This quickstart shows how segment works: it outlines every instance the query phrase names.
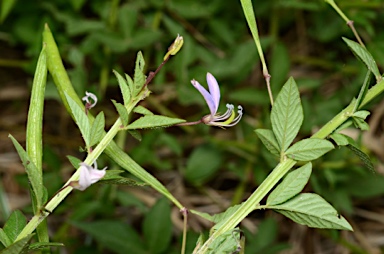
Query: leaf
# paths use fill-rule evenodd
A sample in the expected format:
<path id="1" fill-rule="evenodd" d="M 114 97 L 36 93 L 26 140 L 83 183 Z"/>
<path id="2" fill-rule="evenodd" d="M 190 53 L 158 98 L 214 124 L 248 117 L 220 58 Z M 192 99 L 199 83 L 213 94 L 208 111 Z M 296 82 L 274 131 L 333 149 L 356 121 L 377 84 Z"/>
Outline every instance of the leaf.
<path id="1" fill-rule="evenodd" d="M 345 146 L 349 144 L 349 142 L 345 135 L 338 133 L 334 133 L 329 136 L 335 141 L 338 146 Z"/>
<path id="2" fill-rule="evenodd" d="M 23 249 L 24 250 L 28 247 L 28 243 L 34 234 L 30 234 L 25 237 L 7 247 L 7 248 L 2 250 L 0 253 L 3 254 L 18 254 L 23 253 Z"/>
<path id="3" fill-rule="evenodd" d="M 308 181 L 312 171 L 312 163 L 308 163 L 303 166 L 289 173 L 284 179 L 272 192 L 269 196 L 267 200 L 267 206 L 280 204 L 286 201 L 295 196 L 303 190 Z"/>
<path id="4" fill-rule="evenodd" d="M 137 96 L 141 91 L 146 80 L 146 78 L 143 72 L 144 70 L 145 62 L 142 54 L 140 50 L 137 55 L 135 69 L 134 75 L 134 79 L 133 92 L 132 91 L 133 96 Z"/>
<path id="5" fill-rule="evenodd" d="M 126 80 L 129 87 L 130 91 L 133 91 L 134 87 L 134 84 L 132 78 L 127 74 L 125 74 Z"/>
<path id="6" fill-rule="evenodd" d="M 366 154 L 356 146 L 351 144 L 347 145 L 347 149 L 348 148 L 356 154 L 364 164 L 368 170 L 369 169 L 372 173 L 376 173 L 375 172 L 374 166 L 369 156 Z"/>
<path id="7" fill-rule="evenodd" d="M 9 139 L 10 137 L 18 153 L 24 167 L 28 176 L 28 178 L 37 202 L 36 206 L 41 208 L 41 203 L 43 199 L 43 185 L 41 175 L 35 165 L 30 159 L 28 155 L 21 145 L 18 142 L 11 134 L 8 135 Z"/>
<path id="8" fill-rule="evenodd" d="M 366 110 L 361 110 L 356 112 L 351 116 L 355 117 L 360 118 L 364 120 L 365 120 L 368 115 L 370 115 L 370 112 Z"/>
<path id="9" fill-rule="evenodd" d="M 320 157 L 324 154 L 333 149 L 334 147 L 332 143 L 324 139 L 308 138 L 309 139 L 304 139 L 296 143 L 289 148 L 286 152 L 286 156 L 294 160 L 299 161 L 309 161 L 314 160 Z"/>
<path id="10" fill-rule="evenodd" d="M 145 183 L 139 182 L 136 180 L 129 178 L 121 176 L 120 177 L 120 173 L 126 172 L 122 170 L 107 170 L 105 175 L 101 180 L 96 183 L 99 184 L 113 184 L 117 185 L 136 186 L 143 186 L 148 185 Z"/>
<path id="11" fill-rule="evenodd" d="M 28 252 L 40 250 L 50 247 L 63 247 L 64 245 L 63 243 L 53 242 L 37 242 L 29 245 Z"/>
<path id="12" fill-rule="evenodd" d="M 187 161 L 186 168 L 184 174 L 185 179 L 192 183 L 196 185 L 201 185 L 213 176 L 219 169 L 222 162 L 222 153 L 217 149 L 213 149 L 213 147 L 208 145 L 202 145 L 202 146 L 195 148 L 192 153 L 189 157 Z"/>
<path id="13" fill-rule="evenodd" d="M 71 109 L 71 111 L 76 123 L 79 128 L 84 140 L 87 147 L 89 147 L 90 135 L 90 124 L 87 116 L 80 106 L 66 93 L 65 94 L 69 106 Z"/>
<path id="14" fill-rule="evenodd" d="M 323 198 L 316 194 L 308 193 L 303 193 L 305 194 L 300 194 L 286 202 L 285 203 L 268 207 L 282 214 L 299 224 L 306 225 L 310 227 L 317 228 L 337 229 L 344 230 L 348 230 L 353 231 L 351 225 L 346 221 L 344 217 L 340 216 L 336 210 L 327 202 Z"/>
<path id="15" fill-rule="evenodd" d="M 112 221 L 101 220 L 94 222 L 71 222 L 74 226 L 82 230 L 95 238 L 97 242 L 101 244 L 110 250 L 120 254 L 132 253 L 139 254 L 145 254 L 149 253 L 145 250 L 145 246 L 140 237 L 137 233 L 129 224 L 118 221 Z"/>
<path id="16" fill-rule="evenodd" d="M 14 242 L 17 238 L 17 237 L 27 224 L 26 218 L 21 211 L 17 210 L 16 210 L 11 213 L 11 214 L 7 220 L 3 228 L 4 233 L 6 234 L 11 242 Z"/>
<path id="17" fill-rule="evenodd" d="M 137 106 L 133 109 L 133 112 L 144 115 L 154 115 L 151 111 L 142 106 L 139 105 Z"/>
<path id="18" fill-rule="evenodd" d="M 6 18 L 11 11 L 17 1 L 18 0 L 3 0 L 2 2 L 1 0 L 0 17 L 0 23 L 3 23 Z"/>
<path id="19" fill-rule="evenodd" d="M 185 120 L 176 118 L 172 118 L 160 115 L 145 115 L 132 123 L 125 127 L 125 129 L 131 130 L 132 129 L 143 129 L 150 128 L 163 127 L 167 127 L 180 123 L 185 122 Z"/>
<path id="20" fill-rule="evenodd" d="M 353 121 L 354 125 L 355 123 L 356 128 L 358 128 L 364 131 L 370 130 L 369 129 L 369 124 L 362 119 L 363 118 L 356 117 L 352 117 Z"/>
<path id="21" fill-rule="evenodd" d="M 207 253 L 209 254 L 228 253 L 238 253 L 242 250 L 242 246 L 240 240 L 241 236 L 241 232 L 238 228 L 234 228 L 220 235 L 216 238 L 213 241 L 209 248 Z"/>
<path id="22" fill-rule="evenodd" d="M 128 130 L 128 133 L 133 137 L 139 141 L 142 141 L 142 137 L 139 131 L 135 130 Z"/>
<path id="23" fill-rule="evenodd" d="M 4 230 L 0 228 L 0 242 L 6 247 L 12 244 L 12 242 L 4 231 Z"/>
<path id="24" fill-rule="evenodd" d="M 359 59 L 359 60 L 363 62 L 366 66 L 375 76 L 377 82 L 381 81 L 381 77 L 380 72 L 374 59 L 368 50 L 363 47 L 359 44 L 353 41 L 343 37 L 344 42 L 345 42 L 352 51 Z"/>
<path id="25" fill-rule="evenodd" d="M 207 213 L 201 212 L 196 210 L 190 209 L 189 211 L 194 214 L 198 215 L 198 216 L 207 220 L 213 222 L 213 216 Z"/>
<path id="26" fill-rule="evenodd" d="M 273 154 L 277 156 L 279 156 L 280 155 L 279 146 L 277 142 L 276 138 L 271 130 L 267 129 L 259 129 L 255 130 L 256 133 L 261 140 L 265 147 Z"/>
<path id="27" fill-rule="evenodd" d="M 130 88 L 127 83 L 127 82 L 117 71 L 113 70 L 113 72 L 115 75 L 118 81 L 119 86 L 123 97 L 124 104 L 125 106 L 129 104 L 131 99 L 131 93 Z"/>
<path id="28" fill-rule="evenodd" d="M 122 104 L 117 102 L 114 100 L 112 100 L 113 103 L 116 108 L 117 111 L 121 119 L 123 125 L 126 126 L 127 126 L 129 118 L 129 115 L 127 109 Z"/>
<path id="29" fill-rule="evenodd" d="M 145 217 L 143 223 L 143 233 L 146 240 L 147 249 L 148 249 L 150 253 L 157 254 L 164 253 L 171 241 L 172 237 L 172 224 L 170 216 L 171 212 L 170 206 L 168 201 L 164 198 L 158 200 Z"/>
<path id="30" fill-rule="evenodd" d="M 80 167 L 80 163 L 82 162 L 81 160 L 73 156 L 68 155 L 67 157 L 70 162 L 75 169 L 78 169 Z"/>
<path id="31" fill-rule="evenodd" d="M 303 111 L 300 100 L 299 93 L 297 86 L 293 78 L 291 76 L 285 84 L 278 95 L 274 104 L 272 108 L 271 114 L 271 118 L 272 128 L 274 134 L 280 147 L 280 151 L 285 151 L 289 146 L 297 135 L 302 124 L 303 120 Z"/>
<path id="32" fill-rule="evenodd" d="M 374 166 L 369 156 L 360 149 L 354 140 L 350 137 L 346 135 L 338 133 L 331 134 L 331 138 L 340 146 L 345 146 L 356 154 L 364 164 L 368 170 L 369 169 L 372 173 L 376 173 L 375 172 Z"/>
<path id="33" fill-rule="evenodd" d="M 90 131 L 90 144 L 88 145 L 92 146 L 96 145 L 101 139 L 103 137 L 105 124 L 104 113 L 102 112 L 100 112 L 96 117 L 92 124 Z"/>
<path id="34" fill-rule="evenodd" d="M 241 204 L 239 204 L 232 206 L 228 208 L 223 212 L 218 214 L 213 215 L 211 220 L 217 224 L 212 228 L 214 230 L 222 226 L 220 225 L 224 222 L 236 212 L 243 204 L 242 202 Z"/>

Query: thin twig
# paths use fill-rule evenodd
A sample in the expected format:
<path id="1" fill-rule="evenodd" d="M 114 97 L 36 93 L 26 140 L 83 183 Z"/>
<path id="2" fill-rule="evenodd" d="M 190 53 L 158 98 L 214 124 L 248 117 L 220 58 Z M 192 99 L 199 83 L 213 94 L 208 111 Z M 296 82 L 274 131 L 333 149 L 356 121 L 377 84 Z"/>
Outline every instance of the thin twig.
<path id="1" fill-rule="evenodd" d="M 181 254 L 185 254 L 186 244 L 187 228 L 188 213 L 188 209 L 184 207 L 179 211 L 182 213 L 183 217 L 183 236 L 182 243 Z"/>

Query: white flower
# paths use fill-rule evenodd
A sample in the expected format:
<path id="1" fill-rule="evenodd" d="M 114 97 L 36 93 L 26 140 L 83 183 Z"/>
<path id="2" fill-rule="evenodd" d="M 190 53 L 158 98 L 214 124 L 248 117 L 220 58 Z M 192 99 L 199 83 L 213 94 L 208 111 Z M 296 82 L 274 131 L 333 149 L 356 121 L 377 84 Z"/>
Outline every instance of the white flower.
<path id="1" fill-rule="evenodd" d="M 95 94 L 91 93 L 86 91 L 86 93 L 85 91 L 86 96 L 82 97 L 82 100 L 86 102 L 86 105 L 85 105 L 87 109 L 91 109 L 92 108 L 96 105 L 97 101 L 97 98 Z M 93 102 L 94 103 L 90 102 L 89 98 L 91 98 Z"/>
<path id="2" fill-rule="evenodd" d="M 103 178 L 106 173 L 107 166 L 101 170 L 98 170 L 96 160 L 94 163 L 94 167 L 91 166 L 83 162 L 80 165 L 79 172 L 80 170 L 80 175 L 78 183 L 78 186 L 74 186 L 74 188 L 84 191 L 87 188 L 92 184 L 97 182 L 98 181 L 102 178 Z"/>

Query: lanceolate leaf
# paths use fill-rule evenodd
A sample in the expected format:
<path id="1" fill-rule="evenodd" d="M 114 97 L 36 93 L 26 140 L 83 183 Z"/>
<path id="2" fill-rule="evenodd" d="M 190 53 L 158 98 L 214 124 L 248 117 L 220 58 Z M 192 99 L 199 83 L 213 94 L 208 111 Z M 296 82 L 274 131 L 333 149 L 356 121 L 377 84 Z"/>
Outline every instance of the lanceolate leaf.
<path id="1" fill-rule="evenodd" d="M 366 110 L 362 110 L 355 112 L 353 115 L 353 117 L 357 117 L 363 119 L 364 121 L 369 114 L 370 116 L 370 112 Z"/>
<path id="2" fill-rule="evenodd" d="M 137 55 L 134 76 L 133 95 L 134 96 L 138 95 L 138 94 L 142 89 L 146 79 L 144 73 L 143 74 L 145 64 L 143 56 L 141 52 L 139 51 Z"/>
<path id="3" fill-rule="evenodd" d="M 31 234 L 23 238 L 9 246 L 5 249 L 1 251 L 1 254 L 18 254 L 22 253 L 22 252 L 26 247 L 27 249 L 28 243 L 34 234 Z"/>
<path id="4" fill-rule="evenodd" d="M 89 147 L 90 139 L 89 141 L 90 131 L 90 124 L 87 116 L 80 106 L 67 94 L 65 93 L 66 98 L 69 106 L 71 109 L 71 111 L 76 123 L 78 126 L 85 142 L 86 146 Z"/>
<path id="5" fill-rule="evenodd" d="M 316 228 L 338 229 L 343 230 L 353 230 L 351 226 L 330 204 L 317 194 L 307 193 L 303 193 L 305 194 L 300 194 L 286 202 L 281 204 L 269 207 L 291 219 L 297 223 L 311 227 Z"/>
<path id="6" fill-rule="evenodd" d="M 147 128 L 166 127 L 171 126 L 180 123 L 185 122 L 185 120 L 176 118 L 172 118 L 160 115 L 145 115 L 127 126 L 126 129 L 143 129 Z"/>
<path id="7" fill-rule="evenodd" d="M 274 104 L 272 108 L 271 117 L 272 129 L 275 136 L 280 147 L 280 151 L 285 151 L 289 146 L 292 142 L 298 133 L 303 121 L 303 111 L 300 100 L 299 93 L 297 86 L 293 78 L 291 76 L 285 84 L 278 95 Z"/>
<path id="8" fill-rule="evenodd" d="M 23 148 L 12 135 L 9 135 L 18 153 L 21 160 L 26 171 L 34 194 L 36 198 L 37 203 L 37 207 L 41 207 L 41 203 L 43 199 L 43 185 L 41 176 L 37 169 L 35 165 L 30 159 L 28 155 L 24 149 Z"/>
<path id="9" fill-rule="evenodd" d="M 90 146 L 96 145 L 101 139 L 103 135 L 104 131 L 105 124 L 104 113 L 102 112 L 100 112 L 96 117 L 92 124 L 92 126 L 90 132 Z"/>
<path id="10" fill-rule="evenodd" d="M 279 156 L 280 155 L 279 146 L 275 137 L 272 131 L 268 129 L 258 129 L 254 131 L 256 132 L 256 133 L 261 140 L 265 147 L 273 154 L 277 156 Z"/>
<path id="11" fill-rule="evenodd" d="M 124 126 L 126 126 L 128 123 L 129 117 L 127 109 L 122 104 L 117 102 L 114 100 L 112 100 L 112 101 L 116 108 Z"/>
<path id="12" fill-rule="evenodd" d="M 144 115 L 154 115 L 151 111 L 146 108 L 142 106 L 139 105 L 137 106 L 133 109 L 133 112 L 138 113 Z"/>
<path id="13" fill-rule="evenodd" d="M 289 173 L 284 179 L 273 191 L 269 196 L 267 200 L 267 206 L 272 205 L 276 205 L 285 202 L 299 193 L 303 190 L 308 181 L 312 171 L 312 163 L 308 163 L 303 166 Z"/>
<path id="14" fill-rule="evenodd" d="M 7 220 L 3 228 L 3 231 L 7 236 L 11 243 L 14 242 L 19 234 L 23 229 L 26 226 L 27 222 L 26 218 L 22 213 L 22 212 L 18 210 L 14 210 L 16 211 L 13 211 L 9 218 Z"/>
<path id="15" fill-rule="evenodd" d="M 345 41 L 348 46 L 353 52 L 367 67 L 375 76 L 377 82 L 381 81 L 381 76 L 379 70 L 375 61 L 369 51 L 368 51 L 359 44 L 353 41 L 343 37 L 344 42 Z"/>
<path id="16" fill-rule="evenodd" d="M 131 92 L 126 80 L 116 71 L 114 69 L 113 72 L 117 78 L 120 89 L 123 97 L 124 103 L 124 105 L 128 105 L 131 99 Z"/>
<path id="17" fill-rule="evenodd" d="M 324 139 L 308 138 L 309 139 L 304 139 L 296 143 L 289 148 L 286 152 L 287 157 L 288 157 L 297 161 L 309 161 L 314 160 L 318 158 L 329 151 L 333 149 L 334 147 L 332 143 Z"/>

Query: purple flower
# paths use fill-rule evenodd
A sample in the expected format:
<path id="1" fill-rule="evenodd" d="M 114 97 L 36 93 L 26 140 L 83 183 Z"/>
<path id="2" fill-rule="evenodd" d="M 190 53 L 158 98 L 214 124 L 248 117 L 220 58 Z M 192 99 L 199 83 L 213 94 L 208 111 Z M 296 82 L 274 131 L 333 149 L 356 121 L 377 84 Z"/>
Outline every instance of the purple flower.
<path id="1" fill-rule="evenodd" d="M 84 191 L 87 188 L 92 184 L 95 183 L 105 176 L 106 171 L 105 171 L 107 167 L 103 168 L 102 170 L 98 170 L 96 160 L 94 163 L 94 167 L 91 166 L 85 163 L 84 162 L 80 163 L 80 174 L 78 184 L 77 186 L 74 186 L 74 188 Z"/>
<path id="2" fill-rule="evenodd" d="M 208 73 L 206 77 L 209 89 L 209 93 L 198 81 L 194 80 L 191 81 L 192 85 L 202 94 L 210 110 L 210 114 L 202 118 L 202 122 L 207 125 L 223 127 L 230 127 L 236 125 L 240 120 L 243 114 L 243 110 L 242 106 L 238 105 L 238 112 L 237 110 L 238 115 L 235 117 L 236 113 L 232 104 L 227 104 L 227 111 L 221 115 L 217 113 L 219 105 L 220 99 L 220 91 L 219 86 L 215 78 L 212 74 Z"/>

